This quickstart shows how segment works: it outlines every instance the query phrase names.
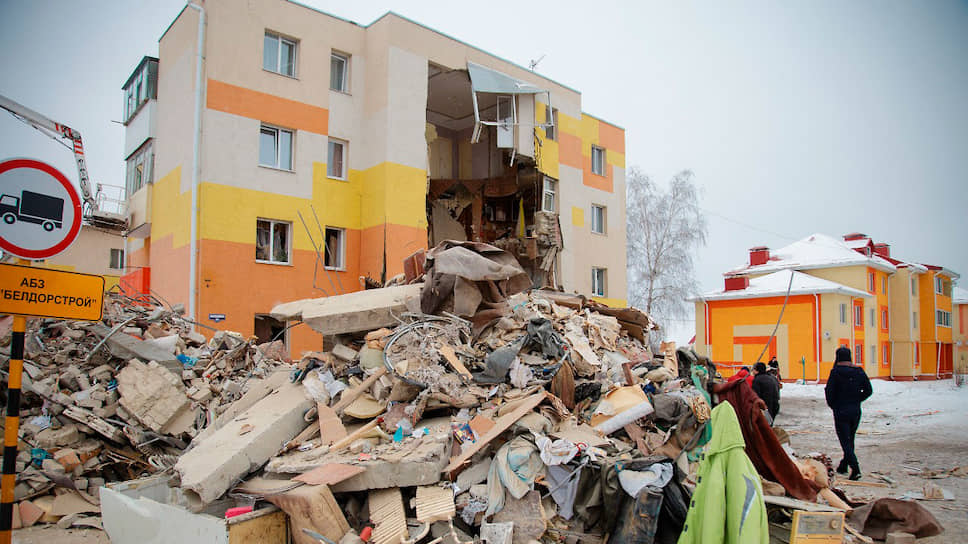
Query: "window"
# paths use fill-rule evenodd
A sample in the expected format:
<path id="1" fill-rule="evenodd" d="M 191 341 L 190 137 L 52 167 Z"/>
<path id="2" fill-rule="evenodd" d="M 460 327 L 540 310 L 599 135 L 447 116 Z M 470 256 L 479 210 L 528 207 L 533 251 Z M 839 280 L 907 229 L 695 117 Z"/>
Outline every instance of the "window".
<path id="1" fill-rule="evenodd" d="M 840 323 L 842 324 L 846 324 L 847 322 L 847 304 L 843 303 L 841 303 L 839 307 L 840 312 L 839 313 L 840 319 Z"/>
<path id="2" fill-rule="evenodd" d="M 870 360 L 873 362 L 871 363 L 876 365 L 876 364 L 878 360 L 876 354 L 876 345 L 871 345 L 870 348 Z"/>
<path id="3" fill-rule="evenodd" d="M 293 132 L 289 130 L 262 125 L 260 132 L 259 157 L 259 165 L 285 170 L 292 170 L 293 136 Z"/>
<path id="4" fill-rule="evenodd" d="M 557 209 L 556 201 L 557 191 L 557 182 L 551 178 L 545 176 L 544 180 L 542 206 L 542 211 L 555 213 Z"/>
<path id="5" fill-rule="evenodd" d="M 884 276 L 880 279 L 882 279 L 881 283 L 882 289 L 882 293 L 887 294 L 887 278 L 888 277 Z"/>
<path id="6" fill-rule="evenodd" d="M 109 268 L 116 269 L 124 269 L 124 253 L 123 249 L 119 249 L 111 248 L 110 251 L 110 259 Z"/>
<path id="7" fill-rule="evenodd" d="M 324 265 L 327 269 L 341 270 L 345 270 L 345 229 L 332 227 L 326 227 L 325 232 Z"/>
<path id="8" fill-rule="evenodd" d="M 951 314 L 949 311 L 941 310 L 936 310 L 936 323 L 938 326 L 949 327 L 951 326 Z"/>
<path id="9" fill-rule="evenodd" d="M 605 297 L 606 289 L 606 269 L 602 268 L 592 268 L 592 296 Z"/>
<path id="10" fill-rule="evenodd" d="M 128 196 L 132 195 L 145 185 L 152 183 L 153 151 L 152 143 L 150 140 L 140 148 L 127 159 L 126 164 L 126 191 Z"/>
<path id="11" fill-rule="evenodd" d="M 855 327 L 863 327 L 863 310 L 862 306 L 854 306 L 854 323 Z"/>
<path id="12" fill-rule="evenodd" d="M 123 120 L 126 125 L 139 110 L 140 106 L 149 100 L 156 98 L 157 78 L 157 59 L 145 57 L 124 85 L 124 111 Z"/>
<path id="13" fill-rule="evenodd" d="M 593 174 L 604 176 L 605 174 L 605 149 L 596 146 L 592 146 L 591 151 L 591 169 Z"/>
<path id="14" fill-rule="evenodd" d="M 911 292 L 912 296 L 917 296 L 918 293 L 917 288 L 917 279 L 916 277 L 912 275 L 911 280 Z"/>
<path id="15" fill-rule="evenodd" d="M 916 311 L 913 312 L 912 324 L 912 328 L 917 329 L 918 325 L 917 320 L 918 322 L 918 315 Z"/>
<path id="16" fill-rule="evenodd" d="M 289 250 L 290 242 L 290 223 L 264 219 L 257 219 L 256 261 L 267 263 L 288 264 L 290 260 Z"/>
<path id="17" fill-rule="evenodd" d="M 342 92 L 348 92 L 349 56 L 333 52 L 331 55 L 330 89 Z"/>
<path id="18" fill-rule="evenodd" d="M 889 344 L 884 344 L 882 347 L 882 363 L 884 367 L 889 366 L 890 362 L 889 353 Z"/>
<path id="19" fill-rule="evenodd" d="M 869 318 L 868 323 L 869 327 L 875 327 L 876 325 L 875 313 L 875 309 L 870 307 L 869 312 Z"/>
<path id="20" fill-rule="evenodd" d="M 346 180 L 346 161 L 347 143 L 343 141 L 337 140 L 330 138 L 328 146 L 328 154 L 327 175 L 332 178 Z"/>
<path id="21" fill-rule="evenodd" d="M 867 276 L 869 276 L 868 287 L 869 292 L 874 293 L 876 292 L 875 274 L 872 272 Z"/>
<path id="22" fill-rule="evenodd" d="M 288 347 L 288 341 L 286 327 L 286 323 L 278 320 L 268 315 L 255 314 L 254 319 L 254 334 L 257 338 L 259 344 L 278 340 L 282 340 Z"/>
<path id="23" fill-rule="evenodd" d="M 855 344 L 854 351 L 855 365 L 863 365 L 863 344 Z"/>
<path id="24" fill-rule="evenodd" d="M 591 230 L 593 233 L 604 234 L 606 233 L 606 210 L 605 206 L 593 205 L 591 207 Z"/>
<path id="25" fill-rule="evenodd" d="M 549 106 L 545 106 L 545 122 L 546 124 L 550 123 L 551 125 L 545 127 L 545 133 L 546 139 L 554 141 L 556 138 L 556 129 L 558 125 L 558 110 Z"/>
<path id="26" fill-rule="evenodd" d="M 296 51 L 296 42 L 282 37 L 278 35 L 266 32 L 264 38 L 263 69 L 291 77 L 295 77 Z"/>
<path id="27" fill-rule="evenodd" d="M 881 329 L 887 330 L 889 327 L 888 314 L 888 310 L 885 308 L 881 308 Z"/>

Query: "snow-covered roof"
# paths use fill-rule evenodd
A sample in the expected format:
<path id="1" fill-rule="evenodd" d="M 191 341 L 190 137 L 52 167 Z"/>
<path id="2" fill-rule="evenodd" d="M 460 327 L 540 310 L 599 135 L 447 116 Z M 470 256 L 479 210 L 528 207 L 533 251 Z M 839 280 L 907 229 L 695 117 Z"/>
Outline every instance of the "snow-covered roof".
<path id="1" fill-rule="evenodd" d="M 968 304 L 968 290 L 958 287 L 952 287 L 952 304 Z"/>
<path id="2" fill-rule="evenodd" d="M 871 245 L 871 238 L 863 238 L 843 241 L 846 245 L 852 249 L 857 249 L 866 247 Z"/>
<path id="3" fill-rule="evenodd" d="M 831 281 L 791 270 L 783 270 L 763 276 L 750 279 L 749 286 L 745 289 L 728 291 L 723 290 L 711 291 L 689 300 L 696 301 L 721 300 L 785 296 L 789 285 L 790 296 L 808 294 L 824 294 L 829 293 L 868 298 L 874 296 L 867 292 L 856 289 Z M 791 273 L 793 276 L 791 285 Z"/>
<path id="4" fill-rule="evenodd" d="M 727 276 L 766 273 L 789 269 L 799 270 L 857 265 L 868 266 L 893 273 L 897 268 L 887 260 L 877 255 L 867 256 L 853 249 L 842 240 L 820 233 L 816 233 L 777 250 L 770 250 L 770 257 L 767 263 L 754 266 L 742 265 L 726 273 Z"/>

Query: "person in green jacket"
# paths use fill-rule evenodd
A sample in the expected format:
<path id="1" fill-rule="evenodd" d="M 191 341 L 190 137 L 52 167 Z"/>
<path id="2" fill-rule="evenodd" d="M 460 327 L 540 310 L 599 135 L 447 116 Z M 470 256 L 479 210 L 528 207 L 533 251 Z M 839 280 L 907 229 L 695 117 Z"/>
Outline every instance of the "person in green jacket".
<path id="1" fill-rule="evenodd" d="M 678 544 L 743 544 L 754 543 L 769 544 L 768 523 L 759 475 L 745 452 L 745 443 L 734 408 L 727 402 L 722 402 L 711 411 L 712 436 L 701 459 L 698 471 L 697 484 Z"/>

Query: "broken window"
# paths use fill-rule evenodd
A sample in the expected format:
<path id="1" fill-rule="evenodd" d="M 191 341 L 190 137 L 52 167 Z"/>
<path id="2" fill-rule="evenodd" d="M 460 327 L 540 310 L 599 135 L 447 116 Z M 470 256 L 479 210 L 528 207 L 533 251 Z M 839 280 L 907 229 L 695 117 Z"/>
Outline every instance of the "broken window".
<path id="1" fill-rule="evenodd" d="M 296 42 L 292 40 L 284 38 L 274 33 L 266 32 L 264 38 L 263 69 L 291 77 L 295 77 L 296 49 Z"/>
<path id="2" fill-rule="evenodd" d="M 289 130 L 263 125 L 260 130 L 259 164 L 263 166 L 292 171 L 292 165 L 293 133 Z"/>
<path id="3" fill-rule="evenodd" d="M 606 209 L 604 206 L 596 205 L 591 205 L 591 232 L 599 234 L 606 234 Z"/>
<path id="4" fill-rule="evenodd" d="M 591 151 L 591 169 L 593 174 L 604 176 L 605 174 L 605 151 L 602 147 L 592 146 Z"/>
<path id="5" fill-rule="evenodd" d="M 258 339 L 259 344 L 277 340 L 281 340 L 288 345 L 285 323 L 268 315 L 255 314 L 254 319 L 254 334 Z"/>
<path id="6" fill-rule="evenodd" d="M 110 259 L 109 268 L 116 269 L 124 269 L 124 253 L 123 249 L 112 248 L 110 251 Z"/>
<path id="7" fill-rule="evenodd" d="M 545 106 L 545 133 L 546 139 L 554 141 L 556 138 L 556 128 L 558 124 L 558 110 L 549 106 Z"/>
<path id="8" fill-rule="evenodd" d="M 605 297 L 606 295 L 606 269 L 602 268 L 592 268 L 592 296 Z"/>
<path id="9" fill-rule="evenodd" d="M 350 56 L 334 52 L 331 54 L 330 89 L 342 92 L 348 92 L 348 79 L 349 57 Z"/>
<path id="10" fill-rule="evenodd" d="M 330 138 L 328 146 L 328 154 L 327 175 L 332 178 L 346 180 L 346 153 L 348 144 L 344 141 L 334 139 Z"/>
<path id="11" fill-rule="evenodd" d="M 557 182 L 551 178 L 545 176 L 543 190 L 542 211 L 554 213 L 557 211 Z"/>
<path id="12" fill-rule="evenodd" d="M 257 219 L 256 261 L 260 262 L 286 264 L 290 263 L 289 247 L 290 223 L 264 219 Z"/>
<path id="13" fill-rule="evenodd" d="M 345 270 L 345 229 L 332 227 L 326 227 L 325 232 L 324 265 L 327 269 L 341 270 Z"/>

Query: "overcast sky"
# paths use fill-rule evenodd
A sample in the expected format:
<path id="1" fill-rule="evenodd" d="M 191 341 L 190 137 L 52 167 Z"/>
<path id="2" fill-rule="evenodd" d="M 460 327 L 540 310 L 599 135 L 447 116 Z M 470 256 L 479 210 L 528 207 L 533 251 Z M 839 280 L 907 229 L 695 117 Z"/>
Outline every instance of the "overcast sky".
<path id="1" fill-rule="evenodd" d="M 692 169 L 701 188 L 710 228 L 708 245 L 697 254 L 697 275 L 703 290 L 722 288 L 722 272 L 745 262 L 749 246 L 779 247 L 817 231 L 836 236 L 856 230 L 891 244 L 895 257 L 945 266 L 968 275 L 968 3 L 935 1 L 670 3 L 666 2 L 490 2 L 472 6 L 452 1 L 360 2 L 305 0 L 311 6 L 366 25 L 389 9 L 519 64 L 544 56 L 535 71 L 582 92 L 584 110 L 627 129 L 627 161 L 663 183 L 681 169 Z M 143 55 L 157 55 L 159 37 L 185 3 L 181 1 L 0 1 L 0 93 L 82 131 L 92 180 L 123 186 L 123 139 L 121 86 Z M 70 152 L 4 114 L 0 118 L 0 157 L 29 156 L 52 162 L 73 180 L 77 176 Z"/>

